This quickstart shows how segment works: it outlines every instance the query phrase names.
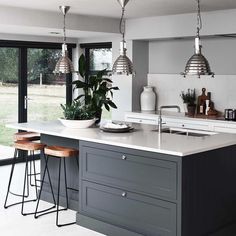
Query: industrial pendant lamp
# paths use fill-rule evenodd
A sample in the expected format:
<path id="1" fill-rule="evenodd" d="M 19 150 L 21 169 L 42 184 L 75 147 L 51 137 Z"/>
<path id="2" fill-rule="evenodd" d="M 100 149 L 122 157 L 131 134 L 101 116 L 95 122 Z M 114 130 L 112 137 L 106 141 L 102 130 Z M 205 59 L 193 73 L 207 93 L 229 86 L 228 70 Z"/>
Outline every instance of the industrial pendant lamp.
<path id="1" fill-rule="evenodd" d="M 197 14 L 197 35 L 195 39 L 195 53 L 188 61 L 186 65 L 184 73 L 181 73 L 185 76 L 184 77 L 191 75 L 196 75 L 200 78 L 201 75 L 210 75 L 213 77 L 214 77 L 214 73 L 211 71 L 210 66 L 206 58 L 202 55 L 201 50 L 202 47 L 200 41 L 200 31 L 202 28 L 202 22 L 200 8 L 200 0 L 197 0 L 198 7 Z"/>
<path id="2" fill-rule="evenodd" d="M 112 72 L 114 74 L 124 75 L 128 75 L 133 73 L 133 65 L 131 61 L 126 55 L 126 51 L 127 51 L 126 47 L 125 34 L 125 18 L 124 20 L 125 7 L 129 1 L 130 0 L 117 0 L 121 6 L 122 8 L 122 14 L 120 22 L 120 32 L 122 35 L 122 40 L 120 43 L 120 56 L 118 57 L 113 65 Z"/>
<path id="3" fill-rule="evenodd" d="M 57 63 L 55 67 L 54 73 L 62 74 L 66 74 L 70 73 L 75 72 L 73 66 L 72 62 L 71 61 L 68 56 L 68 54 L 66 42 L 66 30 L 65 21 L 66 15 L 70 8 L 69 6 L 60 6 L 59 8 L 63 14 L 64 19 L 63 24 L 64 22 L 63 33 L 63 39 L 62 50 L 62 54 Z"/>

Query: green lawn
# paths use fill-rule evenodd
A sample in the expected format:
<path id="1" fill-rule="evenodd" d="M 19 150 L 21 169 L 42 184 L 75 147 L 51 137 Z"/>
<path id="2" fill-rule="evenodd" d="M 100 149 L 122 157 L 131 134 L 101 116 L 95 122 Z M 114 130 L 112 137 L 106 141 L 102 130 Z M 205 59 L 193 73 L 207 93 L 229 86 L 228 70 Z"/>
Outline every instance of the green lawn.
<path id="1" fill-rule="evenodd" d="M 53 85 L 45 86 L 34 85 L 28 87 L 28 96 L 31 100 L 28 101 L 28 121 L 37 120 L 54 120 L 58 118 L 63 116 L 60 104 L 65 102 L 65 93 L 66 91 L 65 86 L 55 85 L 54 87 Z M 13 133 L 18 131 L 11 129 L 5 127 L 6 123 L 18 122 L 18 100 L 17 96 L 18 90 L 17 86 L 5 86 L 0 85 L 0 145 L 11 146 L 13 139 Z M 111 112 L 107 112 L 105 108 L 102 115 L 102 119 L 111 119 Z"/>

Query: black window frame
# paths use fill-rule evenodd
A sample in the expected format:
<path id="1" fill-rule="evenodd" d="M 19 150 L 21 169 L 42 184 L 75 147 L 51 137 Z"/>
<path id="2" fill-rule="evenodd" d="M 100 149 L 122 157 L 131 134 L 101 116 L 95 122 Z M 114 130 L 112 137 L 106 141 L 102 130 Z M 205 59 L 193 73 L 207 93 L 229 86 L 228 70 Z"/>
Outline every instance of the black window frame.
<path id="1" fill-rule="evenodd" d="M 24 97 L 23 95 L 27 94 L 27 49 L 31 48 L 40 49 L 61 49 L 63 44 L 59 43 L 47 42 L 25 41 L 5 40 L 0 40 L 0 47 L 5 47 L 18 48 L 19 50 L 19 70 L 18 103 L 18 123 L 27 122 L 27 115 L 24 108 Z M 72 102 L 72 74 L 67 74 L 66 77 L 66 103 L 69 104 Z M 76 48 L 76 44 L 67 44 L 69 58 L 72 60 L 72 52 L 73 48 Z"/>
<path id="2" fill-rule="evenodd" d="M 85 74 L 85 79 L 87 82 L 88 77 L 93 74 L 97 72 L 98 71 L 94 71 L 94 73 L 91 73 L 90 68 L 90 49 L 108 48 L 111 49 L 112 47 L 112 42 L 101 42 L 99 43 L 90 43 L 80 44 L 80 48 L 84 49 L 85 60 L 86 64 L 85 65 L 86 69 Z M 112 71 L 107 71 L 108 73 Z"/>
<path id="3" fill-rule="evenodd" d="M 18 64 L 19 68 L 18 95 L 18 123 L 27 122 L 27 112 L 24 108 L 24 97 L 27 92 L 27 48 L 44 49 L 62 49 L 62 43 L 45 42 L 27 41 L 5 40 L 0 40 L 0 47 L 4 47 L 17 48 L 19 49 L 19 60 Z M 66 77 L 66 103 L 72 103 L 72 90 L 73 92 L 72 83 L 72 74 L 68 74 Z M 76 44 L 67 44 L 69 58 L 72 60 L 72 54 L 73 48 L 76 48 Z M 12 164 L 13 158 L 8 159 L 4 159 L 0 160 L 0 166 L 5 165 Z M 23 151 L 19 153 L 19 157 L 16 162 L 24 162 L 25 158 L 26 152 Z"/>

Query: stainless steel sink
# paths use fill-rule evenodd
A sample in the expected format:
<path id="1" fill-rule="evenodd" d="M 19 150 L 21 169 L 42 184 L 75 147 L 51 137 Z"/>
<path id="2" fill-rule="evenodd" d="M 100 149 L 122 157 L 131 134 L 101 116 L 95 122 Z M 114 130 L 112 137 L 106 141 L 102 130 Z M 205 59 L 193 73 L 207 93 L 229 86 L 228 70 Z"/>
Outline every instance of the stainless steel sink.
<path id="1" fill-rule="evenodd" d="M 200 130 L 191 129 L 179 128 L 175 128 L 169 127 L 171 128 L 164 128 L 162 131 L 162 133 L 168 133 L 178 135 L 192 136 L 197 137 L 202 137 L 209 136 L 217 134 L 218 133 L 208 131 Z"/>

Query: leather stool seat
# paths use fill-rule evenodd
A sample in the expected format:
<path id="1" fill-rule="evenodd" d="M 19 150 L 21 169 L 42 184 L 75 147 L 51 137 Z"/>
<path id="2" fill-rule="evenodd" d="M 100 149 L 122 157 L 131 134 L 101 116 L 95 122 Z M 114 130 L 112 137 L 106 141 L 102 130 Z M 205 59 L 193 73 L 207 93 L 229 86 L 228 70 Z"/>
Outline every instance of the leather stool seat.
<path id="1" fill-rule="evenodd" d="M 46 145 L 45 145 L 41 143 L 37 143 L 29 141 L 18 141 L 14 142 L 14 147 L 17 149 L 27 151 L 34 151 L 43 150 Z"/>
<path id="2" fill-rule="evenodd" d="M 58 157 L 64 157 L 62 158 L 67 157 L 67 158 L 69 157 L 73 157 L 78 156 L 79 151 L 75 149 L 71 148 L 64 147 L 60 146 L 47 146 L 44 151 L 46 155 L 48 155 Z"/>
<path id="3" fill-rule="evenodd" d="M 21 141 L 19 140 L 26 141 L 35 141 L 40 140 L 40 135 L 38 133 L 34 132 L 17 132 L 19 133 L 15 133 L 14 136 L 14 141 Z"/>

